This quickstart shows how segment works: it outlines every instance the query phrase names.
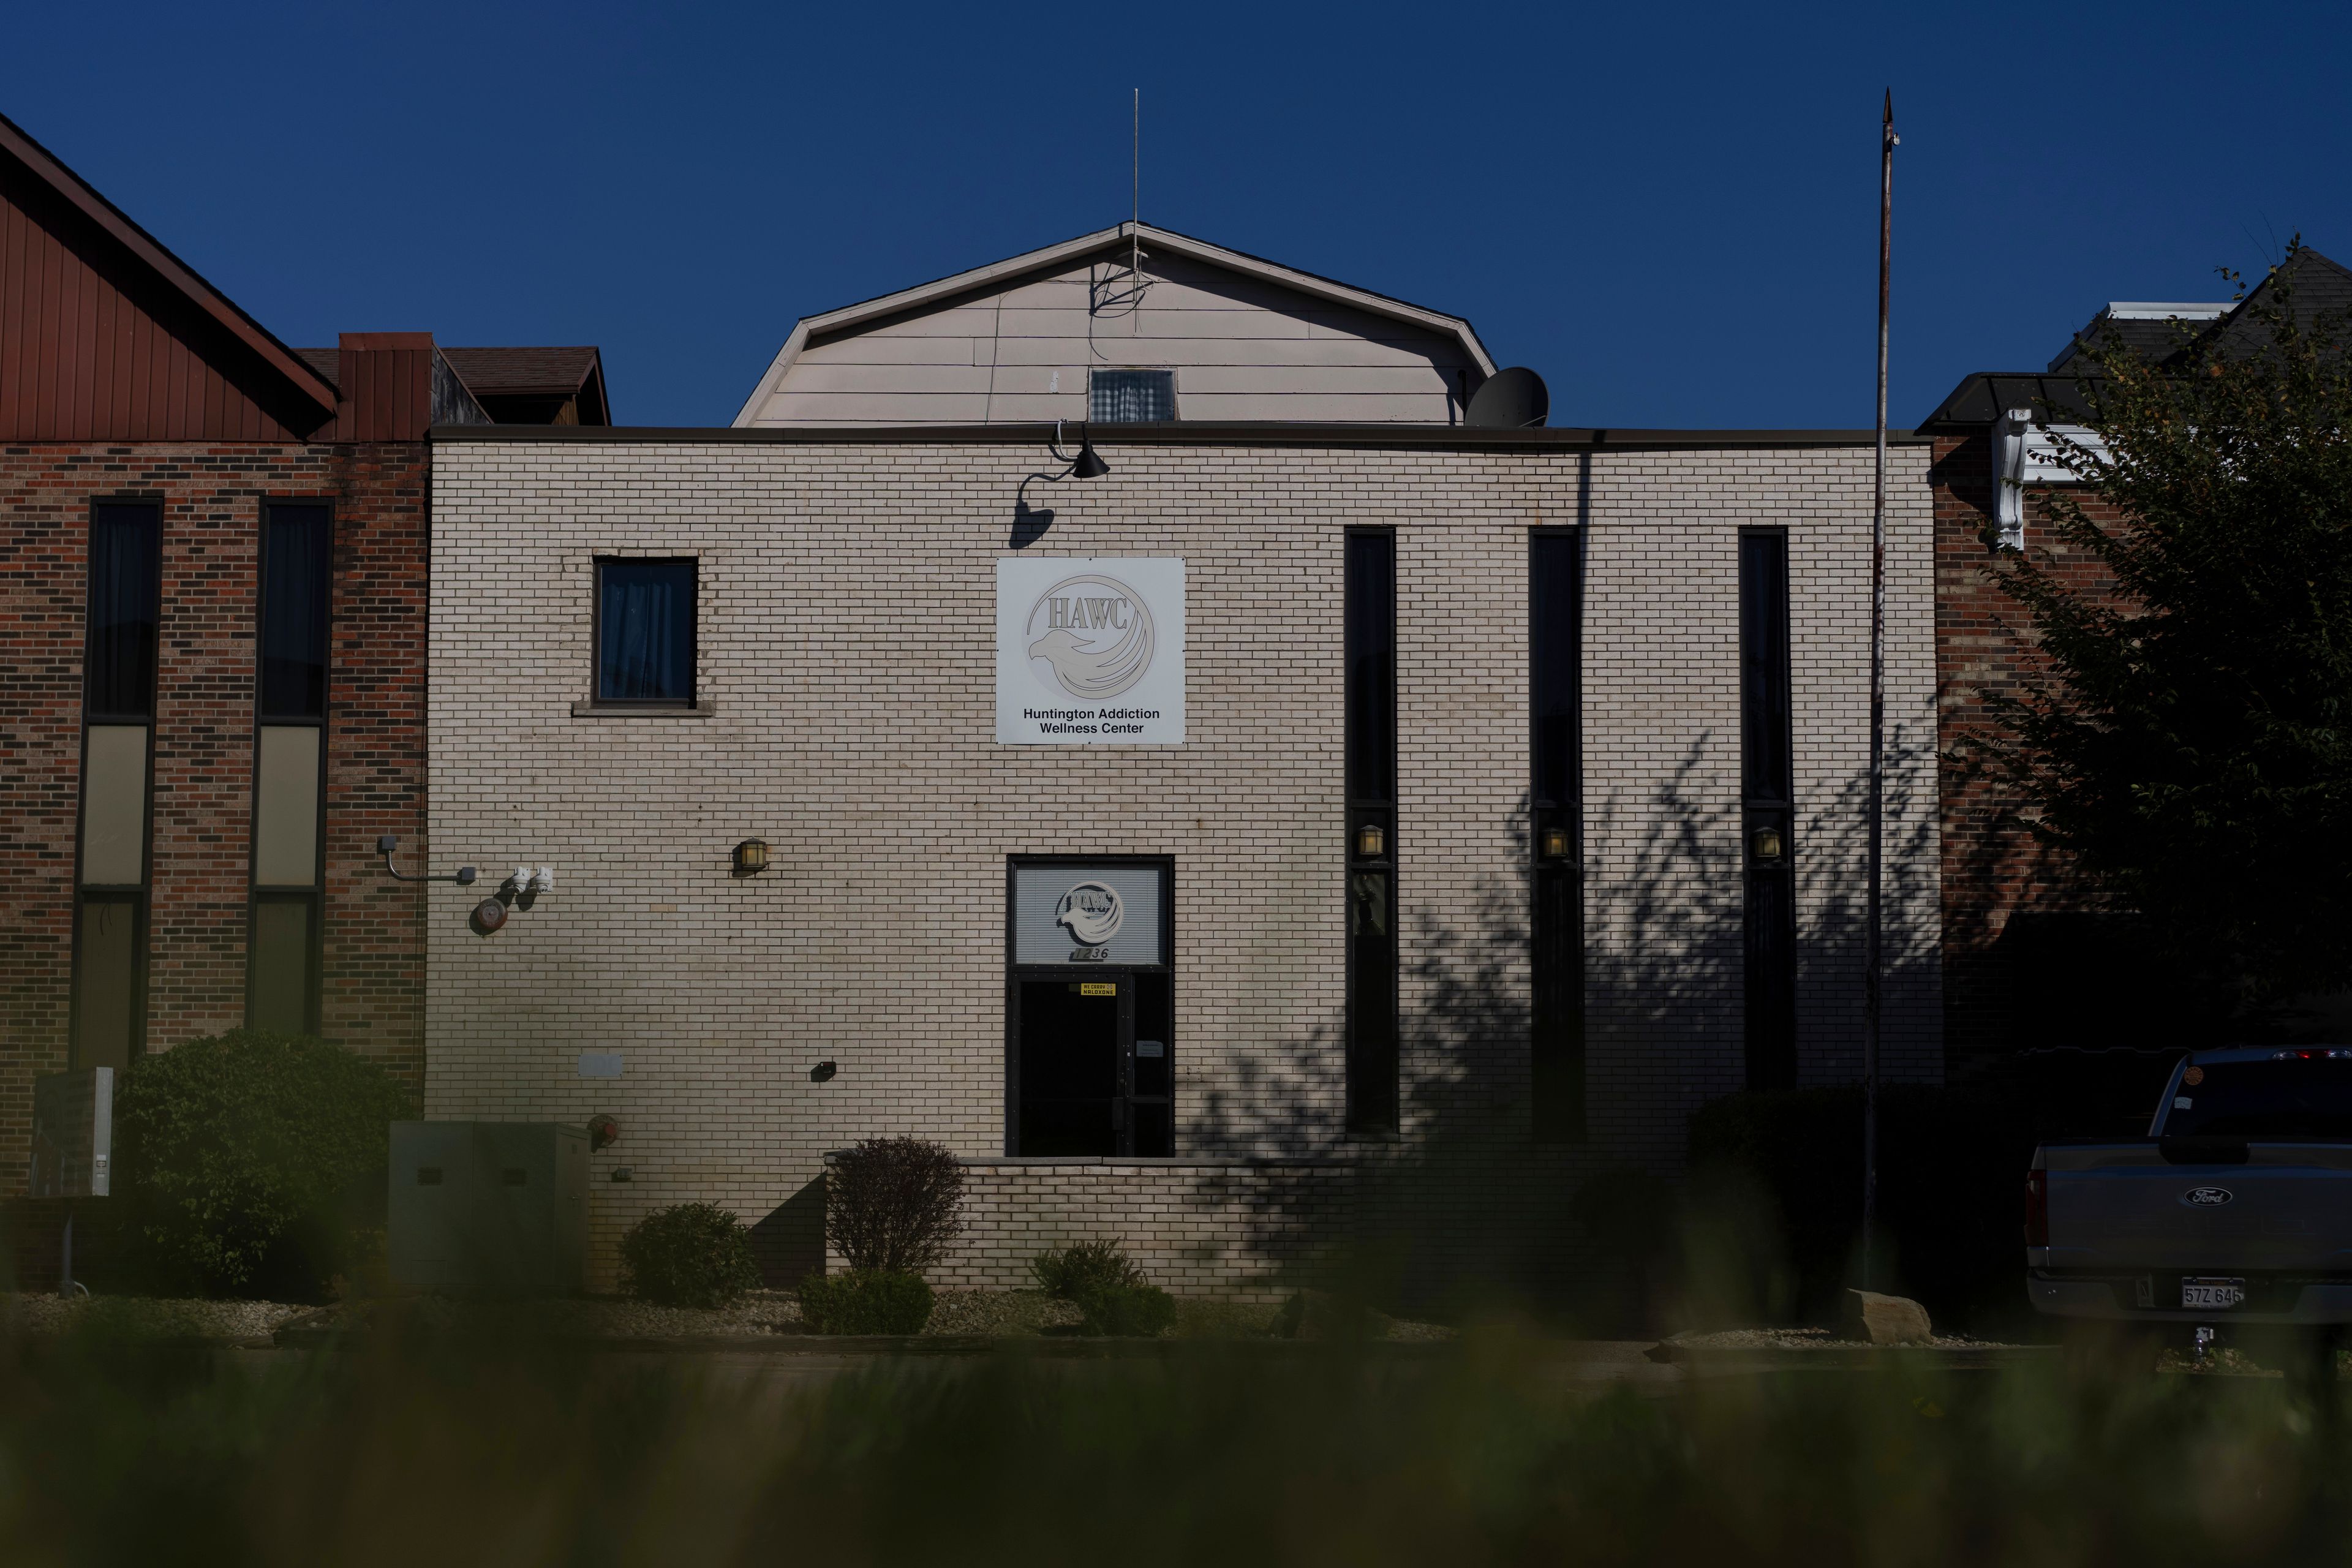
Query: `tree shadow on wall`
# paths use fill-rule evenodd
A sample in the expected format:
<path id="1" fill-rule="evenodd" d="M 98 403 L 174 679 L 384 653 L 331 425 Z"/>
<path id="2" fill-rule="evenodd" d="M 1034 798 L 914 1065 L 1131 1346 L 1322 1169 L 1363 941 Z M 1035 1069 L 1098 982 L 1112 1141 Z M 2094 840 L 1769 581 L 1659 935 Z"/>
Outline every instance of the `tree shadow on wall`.
<path id="1" fill-rule="evenodd" d="M 1533 892 L 1528 800 L 1491 826 L 1492 856 L 1513 870 L 1479 878 L 1451 909 L 1405 900 L 1399 1131 L 1391 1137 L 1347 1137 L 1338 1112 L 1346 1057 L 1340 1020 L 1319 1023 L 1267 1059 L 1244 1058 L 1184 1132 L 1187 1152 L 1348 1160 L 1351 1172 L 1345 1207 L 1318 1209 L 1280 1181 L 1214 1174 L 1196 1184 L 1198 1206 L 1244 1212 L 1254 1254 L 1279 1263 L 1279 1281 L 1332 1289 L 1394 1309 L 1456 1315 L 1501 1305 L 1557 1311 L 1612 1290 L 1628 1266 L 1599 1238 L 1624 1227 L 1577 1210 L 1577 1191 L 1592 1175 L 1629 1171 L 1662 1182 L 1680 1169 L 1686 1113 L 1704 1099 L 1738 1087 L 1740 918 L 1735 806 L 1709 804 L 1702 766 L 1709 737 L 1700 735 L 1657 789 L 1634 802 L 1606 796 L 1588 808 L 1584 914 L 1585 1121 L 1582 1137 L 1538 1142 L 1531 1110 L 1529 915 Z M 1660 1105 L 1660 1063 L 1678 1085 L 1700 1088 Z"/>
<path id="2" fill-rule="evenodd" d="M 1677 1205 L 1691 1113 L 1744 1088 L 1744 888 L 1738 810 L 1708 767 L 1709 735 L 1694 738 L 1668 776 L 1643 795 L 1606 795 L 1587 805 L 1583 944 L 1584 1119 L 1581 1138 L 1538 1142 L 1531 1112 L 1528 819 L 1526 801 L 1492 826 L 1492 844 L 1512 872 L 1482 878 L 1451 907 L 1408 903 L 1399 1134 L 1386 1141 L 1344 1137 L 1336 1110 L 1345 1058 L 1341 1023 L 1329 1019 L 1266 1059 L 1245 1058 L 1185 1132 L 1187 1151 L 1342 1158 L 1352 1162 L 1345 1208 L 1318 1210 L 1277 1182 L 1204 1176 L 1194 1201 L 1246 1213 L 1253 1252 L 1279 1262 L 1285 1281 L 1336 1289 L 1392 1309 L 1456 1315 L 1503 1305 L 1593 1320 L 1642 1316 L 1641 1281 L 1667 1295 L 1693 1278 L 1755 1275 L 1748 1254 L 1772 1249 L 1753 1215 L 1695 1215 Z M 1849 1083 L 1858 1070 L 1867 773 L 1856 773 L 1809 814 L 1801 850 L 1830 882 L 1810 889 L 1801 953 L 1817 985 L 1852 981 L 1851 1006 L 1808 995 L 1799 1048 L 1808 1080 Z M 1934 994 L 1933 828 L 1924 814 L 1926 747 L 1899 731 L 1889 747 L 1885 955 L 1890 1001 Z M 1730 1265 L 1696 1255 L 1742 1252 Z"/>

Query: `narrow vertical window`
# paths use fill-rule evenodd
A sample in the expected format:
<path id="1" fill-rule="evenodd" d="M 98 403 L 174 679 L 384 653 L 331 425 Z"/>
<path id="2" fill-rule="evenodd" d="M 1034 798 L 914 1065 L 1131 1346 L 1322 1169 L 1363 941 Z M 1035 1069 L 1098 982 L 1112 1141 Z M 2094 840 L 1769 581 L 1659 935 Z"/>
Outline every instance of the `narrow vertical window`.
<path id="1" fill-rule="evenodd" d="M 609 559 L 597 562 L 596 702 L 648 707 L 692 707 L 696 689 L 696 563 L 692 560 Z"/>
<path id="2" fill-rule="evenodd" d="M 325 724 L 328 700 L 332 521 L 331 507 L 318 501 L 270 501 L 263 506 L 257 638 L 257 720 L 247 1016 L 250 1026 L 287 1034 L 318 1033 L 322 942 L 320 899 Z"/>
<path id="3" fill-rule="evenodd" d="M 1347 806 L 1347 1121 L 1350 1132 L 1391 1132 L 1400 1126 L 1396 843 L 1395 552 L 1391 532 L 1349 531 L 1345 542 L 1345 793 Z"/>
<path id="4" fill-rule="evenodd" d="M 74 1059 L 77 1066 L 123 1066 L 140 1051 L 143 1028 L 149 801 L 160 605 L 161 508 L 150 501 L 98 501 L 92 505 L 88 553 L 83 763 L 74 998 Z"/>
<path id="5" fill-rule="evenodd" d="M 1580 729 L 1580 539 L 1574 530 L 1542 530 L 1531 534 L 1529 551 L 1530 829 L 1532 837 L 1530 1078 L 1532 1131 L 1538 1142 L 1581 1140 L 1585 1131 Z"/>
<path id="6" fill-rule="evenodd" d="M 1742 847 L 1745 896 L 1745 964 L 1747 1085 L 1756 1090 L 1787 1089 L 1796 1084 L 1795 974 L 1796 956 L 1793 870 L 1790 668 L 1787 535 L 1784 531 L 1756 530 L 1740 534 L 1742 717 Z"/>

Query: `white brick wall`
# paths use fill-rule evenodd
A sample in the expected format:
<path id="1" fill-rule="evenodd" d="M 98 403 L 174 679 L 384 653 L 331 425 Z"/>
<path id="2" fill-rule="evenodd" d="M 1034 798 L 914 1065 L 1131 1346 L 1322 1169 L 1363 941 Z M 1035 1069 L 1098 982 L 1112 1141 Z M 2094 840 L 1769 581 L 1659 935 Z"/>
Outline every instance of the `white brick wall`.
<path id="1" fill-rule="evenodd" d="M 704 1198 L 802 1236 L 823 1152 L 864 1136 L 915 1132 L 977 1159 L 1003 1155 L 1004 861 L 1024 852 L 1173 855 L 1180 1154 L 1195 1161 L 1341 1152 L 1340 534 L 1349 524 L 1393 525 L 1399 538 L 1400 856 L 1409 1152 L 1448 1178 L 1381 1188 L 1413 1211 L 1412 1269 L 1525 1266 L 1574 1244 L 1558 1212 L 1580 1170 L 1676 1162 L 1691 1110 L 1741 1085 L 1737 530 L 1781 523 L 1791 530 L 1801 930 L 1800 1049 L 1806 1081 L 1836 1082 L 1857 1070 L 1871 455 L 1865 447 L 1614 453 L 1114 447 L 1110 479 L 1030 489 L 1059 515 L 1032 553 L 1183 555 L 1188 563 L 1189 742 L 1181 749 L 1000 747 L 993 742 L 992 574 L 1033 451 L 1011 446 L 445 442 L 435 454 L 431 837 L 441 863 L 554 864 L 559 889 L 485 940 L 464 919 L 481 889 L 435 888 L 430 940 L 429 1116 L 622 1121 L 593 1194 L 601 1277 L 619 1232 L 650 1207 Z M 1580 521 L 1588 527 L 1584 677 L 1591 1142 L 1570 1151 L 1525 1142 L 1526 530 Z M 1907 749 L 1890 787 L 1887 1070 L 1916 1080 L 1938 1075 L 1930 522 L 1925 447 L 1891 453 L 1889 729 Z M 1205 1265 L 1202 1232 L 1242 1224 L 1207 1167 L 987 1168 L 988 1221 L 941 1279 L 1015 1279 L 1040 1231 L 1015 1211 L 1050 1188 L 1053 1240 L 1118 1236 L 1171 1281 L 1204 1289 L 1264 1271 L 1257 1242 L 1229 1239 Z M 572 716 L 588 690 L 593 555 L 643 552 L 700 557 L 702 718 Z M 730 847 L 753 835 L 772 844 L 774 870 L 730 879 Z M 623 1052 L 618 1082 L 575 1078 L 583 1050 Z"/>

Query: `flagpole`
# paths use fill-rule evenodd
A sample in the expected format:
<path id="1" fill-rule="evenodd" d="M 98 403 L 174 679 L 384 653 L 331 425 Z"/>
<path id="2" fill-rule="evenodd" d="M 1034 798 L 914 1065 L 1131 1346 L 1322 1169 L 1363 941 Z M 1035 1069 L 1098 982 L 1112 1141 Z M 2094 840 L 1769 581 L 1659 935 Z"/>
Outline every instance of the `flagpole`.
<path id="1" fill-rule="evenodd" d="M 1877 1188 L 1877 1098 L 1882 1017 L 1882 937 L 1885 684 L 1885 541 L 1893 152 L 1900 142 L 1893 127 L 1891 88 L 1886 92 L 1883 122 L 1874 507 L 1872 534 L 1870 682 L 1864 1067 L 1864 1159 L 1862 1280 L 1865 1290 L 1872 1286 Z"/>

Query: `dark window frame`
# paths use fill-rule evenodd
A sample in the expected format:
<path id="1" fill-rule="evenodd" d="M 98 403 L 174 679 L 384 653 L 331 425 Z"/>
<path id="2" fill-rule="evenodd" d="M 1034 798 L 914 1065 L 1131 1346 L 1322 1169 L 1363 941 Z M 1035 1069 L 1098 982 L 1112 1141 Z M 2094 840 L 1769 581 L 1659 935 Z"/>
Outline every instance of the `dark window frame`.
<path id="1" fill-rule="evenodd" d="M 1169 1037 L 1164 1043 L 1168 1058 L 1171 1152 L 1168 1156 L 1117 1156 L 1121 1159 L 1180 1158 L 1181 1127 L 1174 1117 L 1178 1058 L 1175 900 L 1175 858 L 1171 855 L 1078 855 L 1050 853 L 1008 856 L 1005 861 L 1003 951 L 1005 984 L 1004 1061 L 1004 1158 L 1021 1159 L 1020 989 L 1023 982 L 1075 980 L 1093 976 L 1118 979 L 1122 984 L 1120 1006 L 1129 1018 L 1129 1037 L 1132 1038 L 1131 1017 L 1135 991 L 1128 977 L 1148 973 L 1166 976 L 1169 987 Z M 1118 867 L 1152 868 L 1160 871 L 1160 910 L 1163 962 L 1158 963 L 1023 964 L 1017 962 L 1018 876 L 1020 870 L 1057 868 Z M 1132 1056 L 1119 1062 L 1119 1098 L 1127 1106 L 1122 1126 L 1127 1139 L 1133 1136 Z"/>
<path id="2" fill-rule="evenodd" d="M 1795 819 L 1793 747 L 1793 627 L 1790 533 L 1787 527 L 1746 527 L 1739 531 L 1740 854 L 1743 918 L 1744 1052 L 1747 1088 L 1756 1092 L 1794 1089 L 1798 1080 L 1796 1001 Z M 1776 546 L 1772 604 L 1759 605 L 1751 582 L 1756 549 L 1766 544 Z M 1780 855 L 1767 861 L 1758 854 L 1759 840 L 1768 829 L 1780 834 Z M 1752 667 L 1761 663 L 1769 703 L 1759 713 Z"/>
<path id="3" fill-rule="evenodd" d="M 131 491 L 89 496 L 85 508 L 81 718 L 72 871 L 72 932 L 69 945 L 68 1065 L 81 1068 L 85 1052 L 82 990 L 84 906 L 94 901 L 128 905 L 134 923 L 131 1024 L 127 1057 L 134 1061 L 145 1054 L 150 957 L 150 893 L 153 878 L 154 829 L 155 710 L 160 689 L 164 598 L 163 569 L 166 497 L 157 491 Z M 138 506 L 151 509 L 154 519 L 155 634 L 152 646 L 148 710 L 142 715 L 96 713 L 91 701 L 94 580 L 90 573 L 95 552 L 90 547 L 101 507 Z M 147 733 L 143 757 L 141 880 L 134 884 L 89 884 L 82 878 L 89 776 L 89 733 L 94 724 L 103 727 L 143 727 Z"/>
<path id="4" fill-rule="evenodd" d="M 340 541 L 340 516 L 332 497 L 289 495 L 262 497 L 257 517 L 254 715 L 250 776 L 254 781 L 248 837 L 247 951 L 244 1015 L 247 1027 L 255 1027 L 261 908 L 265 903 L 305 903 L 309 910 L 303 1033 L 317 1037 L 322 1026 L 330 723 L 334 691 L 335 558 Z M 317 715 L 272 715 L 265 712 L 265 654 L 270 577 L 269 542 L 273 511 L 279 507 L 324 511 L 328 542 L 324 586 L 323 669 Z M 280 728 L 319 729 L 312 880 L 307 888 L 261 882 L 257 855 L 261 837 L 259 782 L 262 731 Z"/>
<path id="5" fill-rule="evenodd" d="M 1089 422 L 1106 424 L 1172 423 L 1181 420 L 1181 389 L 1178 384 L 1178 366 L 1115 365 L 1088 368 L 1087 395 Z M 1101 374 L 1163 375 L 1167 377 L 1168 413 L 1166 420 L 1147 420 L 1132 421 L 1097 416 L 1095 412 L 1095 378 Z"/>
<path id="6" fill-rule="evenodd" d="M 701 708 L 699 605 L 701 582 L 700 555 L 624 555 L 604 554 L 592 557 L 591 662 L 588 707 L 596 712 L 690 713 Z M 626 699 L 604 696 L 604 653 L 603 637 L 604 605 L 604 569 L 610 565 L 684 565 L 690 569 L 687 635 L 687 696 L 683 699 Z"/>
<path id="7" fill-rule="evenodd" d="M 1528 530 L 1529 830 L 1529 1097 L 1531 1137 L 1538 1142 L 1580 1142 L 1588 1136 L 1584 1000 L 1581 721 L 1585 532 L 1580 526 L 1540 526 Z M 1544 556 L 1565 552 L 1567 605 L 1549 603 L 1549 579 Z M 1544 731 L 1548 702 L 1565 698 L 1566 735 L 1549 741 Z M 1564 858 L 1546 857 L 1544 837 L 1554 828 L 1567 833 L 1569 848 Z"/>
<path id="8" fill-rule="evenodd" d="M 1352 526 L 1344 531 L 1342 550 L 1343 606 L 1342 645 L 1344 814 L 1342 822 L 1344 980 L 1345 1128 L 1348 1137 L 1387 1141 L 1401 1135 L 1402 1032 L 1398 858 L 1398 607 L 1395 528 Z M 1359 540 L 1385 543 L 1385 671 L 1379 715 L 1360 713 L 1356 671 L 1360 605 L 1355 586 Z M 1387 973 L 1384 1038 L 1368 1038 L 1369 1021 L 1361 1016 L 1359 970 L 1367 947 L 1383 951 Z M 1385 905 L 1386 931 L 1366 941 L 1354 929 L 1360 879 L 1379 879 Z M 1381 829 L 1381 852 L 1372 856 L 1358 854 L 1358 832 L 1372 825 Z M 1372 752 L 1384 779 L 1366 778 L 1358 764 Z M 1361 726 L 1384 721 L 1384 732 L 1366 739 Z"/>

